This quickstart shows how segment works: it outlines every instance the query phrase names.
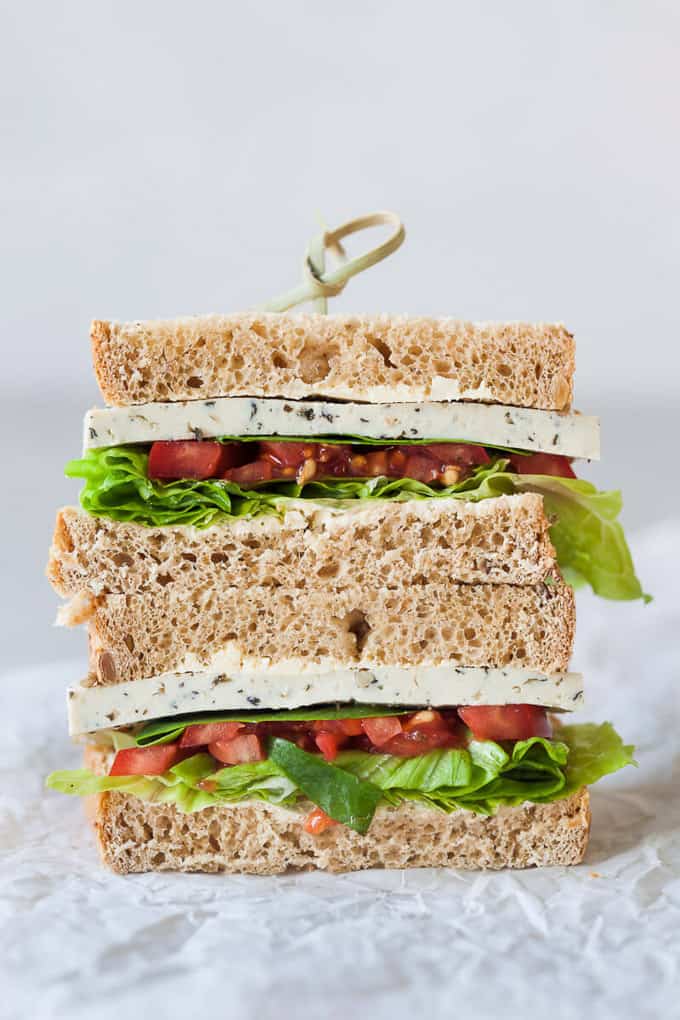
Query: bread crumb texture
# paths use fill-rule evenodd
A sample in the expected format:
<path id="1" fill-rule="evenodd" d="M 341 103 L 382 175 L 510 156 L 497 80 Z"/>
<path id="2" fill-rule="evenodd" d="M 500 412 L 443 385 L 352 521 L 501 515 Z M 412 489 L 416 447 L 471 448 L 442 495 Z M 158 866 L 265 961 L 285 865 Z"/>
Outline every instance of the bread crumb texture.
<path id="1" fill-rule="evenodd" d="M 92 683 L 108 683 L 191 669 L 211 668 L 213 656 L 228 656 L 228 669 L 247 669 L 247 659 L 268 660 L 271 666 L 296 660 L 302 668 L 323 669 L 454 665 L 489 667 L 518 666 L 547 673 L 566 671 L 572 649 L 575 620 L 574 597 L 571 587 L 562 584 L 533 586 L 436 584 L 397 591 L 360 588 L 331 591 L 259 587 L 201 590 L 181 598 L 175 595 L 133 596 L 113 595 L 96 598 L 89 626 Z"/>
<path id="2" fill-rule="evenodd" d="M 477 399 L 551 410 L 567 410 L 571 405 L 574 365 L 574 339 L 561 323 L 474 323 L 445 319 L 375 316 L 296 315 L 272 313 L 268 314 L 207 315 L 164 321 L 92 322 L 91 337 L 95 373 L 105 401 L 119 406 L 156 401 L 170 401 L 241 395 L 298 398 L 317 396 L 346 399 L 395 400 Z"/>
<path id="3" fill-rule="evenodd" d="M 577 864 L 584 858 L 591 820 L 588 791 L 584 788 L 569 798 L 546 805 L 528 804 L 513 808 L 502 808 L 492 818 L 461 810 L 448 814 L 415 804 L 379 808 L 367 834 L 360 835 L 340 824 L 315 837 L 303 830 L 304 812 L 286 810 L 259 802 L 214 806 L 189 815 L 181 814 L 173 805 L 148 803 L 130 795 L 113 792 L 100 795 L 92 813 L 103 862 L 120 874 L 151 871 L 220 872 L 270 875 L 291 870 L 320 869 L 339 873 L 369 868 L 444 867 L 463 869 L 495 869 Z"/>
<path id="4" fill-rule="evenodd" d="M 329 590 L 354 586 L 360 577 L 365 588 L 399 589 L 444 582 L 538 584 L 557 569 L 541 495 L 530 493 L 489 499 L 477 503 L 448 499 L 417 500 L 405 502 L 380 501 L 335 515 L 302 500 L 282 518 L 270 516 L 219 523 L 204 530 L 167 526 L 154 528 L 95 517 L 72 507 L 58 512 L 47 574 L 59 595 L 71 597 L 89 594 L 137 594 L 163 591 L 186 595 L 194 588 L 256 585 Z"/>

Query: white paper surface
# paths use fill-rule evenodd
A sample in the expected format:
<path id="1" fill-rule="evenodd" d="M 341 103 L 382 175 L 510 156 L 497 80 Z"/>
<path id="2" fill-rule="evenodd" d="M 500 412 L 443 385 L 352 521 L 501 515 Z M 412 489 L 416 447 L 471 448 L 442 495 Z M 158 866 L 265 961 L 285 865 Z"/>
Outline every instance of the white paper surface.
<path id="1" fill-rule="evenodd" d="M 52 769 L 79 765 L 79 753 L 67 741 L 63 691 L 82 671 L 82 663 L 38 666 L 3 676 L 0 691 L 5 725 L 0 754 L 0 914 L 2 929 L 0 1016 L 102 1020 L 127 1018 L 308 1018 L 495 1017 L 605 1018 L 680 1017 L 680 526 L 670 524 L 633 542 L 639 574 L 656 601 L 650 606 L 608 603 L 579 594 L 578 640 L 573 666 L 585 673 L 588 704 L 580 719 L 612 719 L 625 738 L 637 744 L 639 765 L 601 782 L 592 790 L 593 833 L 585 864 L 576 868 L 484 874 L 440 871 L 368 872 L 343 877 L 312 874 L 279 878 L 161 875 L 117 877 L 101 869 L 79 800 L 42 790 L 43 776 Z"/>

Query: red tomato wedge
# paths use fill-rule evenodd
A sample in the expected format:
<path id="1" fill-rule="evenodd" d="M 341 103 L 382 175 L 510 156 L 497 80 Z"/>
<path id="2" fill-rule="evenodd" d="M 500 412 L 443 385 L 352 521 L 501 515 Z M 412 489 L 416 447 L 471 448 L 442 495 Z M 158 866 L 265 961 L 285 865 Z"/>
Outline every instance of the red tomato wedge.
<path id="1" fill-rule="evenodd" d="M 391 739 L 402 732 L 402 725 L 400 719 L 395 716 L 390 717 L 382 717 L 366 718 L 362 720 L 363 729 L 369 739 L 375 746 L 380 747 L 384 745 Z"/>
<path id="2" fill-rule="evenodd" d="M 428 444 L 416 448 L 424 451 L 430 456 L 445 465 L 473 466 L 490 462 L 489 454 L 483 446 L 473 444 L 451 443 L 439 443 L 437 444 Z M 400 449 L 413 450 L 413 446 Z"/>
<path id="3" fill-rule="evenodd" d="M 322 809 L 317 807 L 306 817 L 303 827 L 305 831 L 313 835 L 317 835 L 329 828 L 338 824 L 335 820 L 329 817 Z"/>
<path id="4" fill-rule="evenodd" d="M 222 474 L 222 478 L 233 482 L 242 486 L 247 486 L 271 480 L 274 476 L 271 462 L 256 460 L 241 466 L 228 469 Z"/>
<path id="5" fill-rule="evenodd" d="M 388 452 L 384 450 L 379 450 L 368 453 L 365 457 L 366 463 L 362 472 L 371 477 L 388 476 L 393 472 L 399 473 L 400 468 L 395 471 L 394 462 L 390 460 Z"/>
<path id="6" fill-rule="evenodd" d="M 186 756 L 186 752 L 182 752 L 178 743 L 172 743 L 143 748 L 126 748 L 118 751 L 112 764 L 109 775 L 114 776 L 145 775 L 160 775 Z"/>
<path id="7" fill-rule="evenodd" d="M 323 731 L 316 734 L 315 741 L 318 748 L 326 761 L 332 761 L 336 758 L 341 745 L 346 738 L 336 733 L 324 732 Z"/>
<path id="8" fill-rule="evenodd" d="M 237 722 L 217 722 L 219 723 L 199 724 L 191 725 L 186 728 L 180 740 L 179 747 L 193 747 L 231 740 L 245 724 Z"/>
<path id="9" fill-rule="evenodd" d="M 350 477 L 408 477 L 427 483 L 439 481 L 449 484 L 458 479 L 445 477 L 447 470 L 458 468 L 458 474 L 467 473 L 471 467 L 488 462 L 490 458 L 484 447 L 472 444 L 442 443 L 409 446 L 389 445 L 382 447 L 353 447 L 349 444 L 331 444 L 319 442 L 267 441 L 225 444 L 200 440 L 158 441 L 151 446 L 148 472 L 150 478 L 171 480 L 181 478 L 194 479 L 221 478 L 245 486 L 276 480 L 295 480 L 301 485 L 315 478 Z"/>
<path id="10" fill-rule="evenodd" d="M 380 747 L 380 751 L 400 757 L 412 757 L 427 753 L 438 748 L 449 748 L 461 746 L 464 742 L 464 733 L 455 713 L 448 712 L 446 718 L 440 711 L 425 709 L 408 716 L 403 722 L 403 731 L 393 737 Z"/>
<path id="11" fill-rule="evenodd" d="M 209 752 L 219 761 L 228 765 L 233 765 L 266 760 L 266 755 L 260 738 L 254 734 L 236 735 L 232 740 L 211 743 L 208 748 Z"/>
<path id="12" fill-rule="evenodd" d="M 188 440 L 186 441 L 159 441 L 153 443 L 149 454 L 148 471 L 149 478 L 163 480 L 193 479 L 200 480 L 218 477 L 228 468 L 240 462 L 241 452 L 239 448 L 242 444 L 222 444 L 211 441 Z"/>
<path id="13" fill-rule="evenodd" d="M 525 456 L 514 455 L 509 458 L 511 469 L 520 474 L 530 474 L 545 475 L 569 478 L 577 477 L 571 466 L 571 459 L 564 456 L 544 453 L 538 453 Z"/>
<path id="14" fill-rule="evenodd" d="M 399 474 L 403 477 L 407 477 L 428 484 L 436 480 L 440 470 L 440 466 L 438 462 L 426 454 L 423 447 L 415 447 L 412 449 L 420 452 L 412 452 L 407 455 L 405 465 Z"/>
<path id="15" fill-rule="evenodd" d="M 268 441 L 263 441 L 259 444 L 260 448 L 259 455 L 261 459 L 269 461 L 278 466 L 298 468 L 306 459 L 313 458 L 321 448 L 321 444 L 315 443 L 282 442 Z"/>
<path id="16" fill-rule="evenodd" d="M 471 706 L 458 708 L 458 714 L 477 740 L 523 740 L 535 736 L 551 738 L 552 728 L 544 708 L 532 705 L 520 704 L 518 705 L 488 706 Z"/>
<path id="17" fill-rule="evenodd" d="M 413 757 L 426 754 L 431 751 L 440 748 L 448 748 L 460 746 L 461 742 L 460 738 L 456 733 L 446 729 L 427 729 L 400 733 L 379 748 L 380 752 L 401 757 Z"/>
<path id="18" fill-rule="evenodd" d="M 311 723 L 312 729 L 316 732 L 327 732 L 347 736 L 360 736 L 364 732 L 361 718 L 344 718 L 346 719 L 324 720 L 318 720 Z"/>

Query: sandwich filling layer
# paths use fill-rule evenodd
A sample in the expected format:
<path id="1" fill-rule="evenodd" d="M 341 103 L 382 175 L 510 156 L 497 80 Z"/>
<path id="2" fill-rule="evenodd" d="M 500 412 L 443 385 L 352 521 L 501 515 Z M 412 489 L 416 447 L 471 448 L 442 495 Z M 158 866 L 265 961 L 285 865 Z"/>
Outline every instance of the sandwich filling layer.
<path id="1" fill-rule="evenodd" d="M 98 747 L 110 750 L 108 775 L 96 775 L 87 769 L 53 773 L 47 780 L 49 787 L 71 794 L 89 795 L 114 790 L 152 801 L 171 803 L 185 813 L 218 804 L 260 800 L 304 813 L 300 820 L 312 834 L 339 823 L 365 834 L 379 805 L 414 801 L 440 811 L 464 809 L 491 815 L 502 805 L 513 806 L 526 802 L 545 803 L 565 797 L 632 762 L 633 747 L 625 746 L 610 724 L 562 726 L 549 718 L 541 707 L 523 704 L 414 710 L 382 706 L 323 706 L 295 711 L 203 714 L 163 719 L 132 730 L 108 730 L 97 735 Z"/>

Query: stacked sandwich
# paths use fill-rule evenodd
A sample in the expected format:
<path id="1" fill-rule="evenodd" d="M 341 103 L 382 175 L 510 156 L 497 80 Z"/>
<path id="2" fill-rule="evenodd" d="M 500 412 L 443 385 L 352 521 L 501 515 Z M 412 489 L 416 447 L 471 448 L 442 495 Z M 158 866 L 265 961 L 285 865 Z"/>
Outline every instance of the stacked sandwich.
<path id="1" fill-rule="evenodd" d="M 117 872 L 158 870 L 276 872 L 291 868 L 355 869 L 376 866 L 518 867 L 579 862 L 585 852 L 590 818 L 587 785 L 632 761 L 611 725 L 569 724 L 569 715 L 583 704 L 583 677 L 568 671 L 574 635 L 574 584 L 586 582 L 606 598 L 642 597 L 617 516 L 621 499 L 577 478 L 571 460 L 599 456 L 598 420 L 571 411 L 574 341 L 562 325 L 472 324 L 449 320 L 273 314 L 198 317 L 170 322 L 93 323 L 93 363 L 106 406 L 85 416 L 84 455 L 66 470 L 84 481 L 80 507 L 59 511 L 48 570 L 54 589 L 67 599 L 60 622 L 88 626 L 90 662 L 87 678 L 68 691 L 70 733 L 86 743 L 86 769 L 52 774 L 51 788 L 89 796 L 102 859 Z"/>

